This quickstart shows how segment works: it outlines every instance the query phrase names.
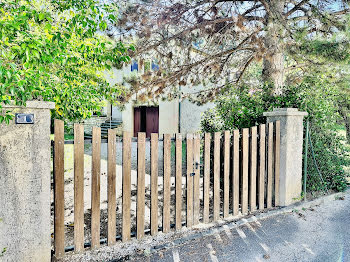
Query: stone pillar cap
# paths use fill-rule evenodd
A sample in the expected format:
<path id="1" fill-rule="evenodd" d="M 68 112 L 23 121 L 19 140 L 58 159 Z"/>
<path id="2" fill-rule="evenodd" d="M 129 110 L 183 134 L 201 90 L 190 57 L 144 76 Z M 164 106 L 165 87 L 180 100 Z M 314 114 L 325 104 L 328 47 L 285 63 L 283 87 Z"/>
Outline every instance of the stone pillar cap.
<path id="1" fill-rule="evenodd" d="M 263 116 L 271 117 L 278 116 L 306 116 L 309 114 L 306 112 L 302 112 L 297 109 L 299 108 L 274 108 L 272 112 L 265 112 L 264 111 Z"/>
<path id="2" fill-rule="evenodd" d="M 26 108 L 43 109 L 53 109 L 55 108 L 55 104 L 54 102 L 38 101 L 27 101 L 26 104 L 26 106 L 21 106 L 15 105 L 15 103 L 14 102 L 8 105 L 3 105 L 4 108 Z"/>

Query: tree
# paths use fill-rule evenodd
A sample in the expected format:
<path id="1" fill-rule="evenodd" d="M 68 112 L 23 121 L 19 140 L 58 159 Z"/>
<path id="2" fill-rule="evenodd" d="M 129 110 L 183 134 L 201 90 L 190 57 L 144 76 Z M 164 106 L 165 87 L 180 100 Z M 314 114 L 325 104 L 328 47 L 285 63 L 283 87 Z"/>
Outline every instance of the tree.
<path id="1" fill-rule="evenodd" d="M 344 14 L 349 13 L 349 7 L 347 1 L 334 0 L 323 0 L 319 1 L 307 0 L 248 0 L 244 1 L 228 0 L 192 0 L 144 1 L 124 4 L 120 25 L 120 34 L 130 33 L 139 39 L 137 44 L 138 48 L 136 54 L 142 59 L 147 57 L 158 60 L 161 70 L 153 74 L 149 72 L 133 86 L 133 92 L 144 90 L 149 97 L 157 97 L 165 94 L 170 98 L 176 95 L 181 95 L 200 102 L 204 102 L 225 91 L 227 84 L 238 84 L 249 66 L 255 61 L 263 61 L 262 80 L 271 88 L 270 93 L 274 95 L 280 95 L 286 80 L 286 74 L 295 69 L 306 68 L 315 61 L 311 59 L 304 59 L 301 63 L 293 57 L 287 57 L 291 50 L 297 50 L 305 39 L 311 39 L 331 35 L 335 32 L 344 30 L 345 22 Z M 192 95 L 175 92 L 173 88 L 183 85 L 198 85 L 199 83 L 207 87 L 202 91 Z"/>
<path id="2" fill-rule="evenodd" d="M 105 34 L 107 27 L 116 23 L 117 17 L 117 7 L 113 5 L 102 4 L 98 1 L 92 0 L 79 0 L 75 1 L 63 0 L 36 0 L 32 1 L 8 0 L 0 0 L 0 123 L 4 121 L 8 123 L 12 116 L 11 112 L 4 110 L 3 106 L 12 102 L 22 106 L 29 99 L 52 101 L 56 103 L 54 117 L 71 120 L 79 120 L 89 117 L 93 111 L 99 111 L 103 105 L 103 100 L 108 99 L 115 104 L 123 90 L 120 86 L 112 86 L 106 80 L 104 75 L 111 67 L 119 65 L 130 60 L 128 52 L 132 47 L 110 38 Z"/>
<path id="3" fill-rule="evenodd" d="M 320 38 L 316 40 L 304 40 L 297 50 L 291 51 L 290 55 L 300 62 L 300 55 L 304 61 L 305 57 L 313 60 L 313 65 L 309 65 L 307 69 L 297 71 L 293 74 L 289 75 L 288 80 L 289 84 L 295 84 L 303 81 L 303 79 L 311 74 L 318 75 L 322 78 L 327 77 L 328 81 L 333 85 L 336 91 L 332 97 L 337 108 L 337 112 L 343 120 L 346 131 L 347 142 L 350 144 L 350 72 L 349 68 L 350 60 L 350 31 L 349 22 L 345 23 L 345 28 L 344 32 L 336 32 L 333 36 L 328 38 L 329 39 Z"/>
<path id="4" fill-rule="evenodd" d="M 242 85 L 240 89 L 234 86 L 230 86 L 225 94 L 220 96 L 215 102 L 215 108 L 205 112 L 201 120 L 202 132 L 214 132 L 244 128 L 266 123 L 266 119 L 262 116 L 264 112 L 271 111 L 275 108 L 284 107 L 295 107 L 301 110 L 309 113 L 307 119 L 310 123 L 310 134 L 316 159 L 318 166 L 317 170 L 311 158 L 308 163 L 307 192 L 325 190 L 325 186 L 326 188 L 338 191 L 342 191 L 347 188 L 346 175 L 344 167 L 350 165 L 347 149 L 343 143 L 343 139 L 339 134 L 337 120 L 339 120 L 338 109 L 338 99 L 341 95 L 341 89 L 335 84 L 335 80 L 327 73 L 320 74 L 319 72 L 310 70 L 309 74 L 305 75 L 302 82 L 293 86 L 284 86 L 282 95 L 276 96 L 271 96 L 267 89 L 262 88 L 258 89 L 252 89 L 251 85 Z M 324 183 L 320 178 L 318 168 L 323 176 Z M 311 156 L 311 150 L 308 154 Z M 249 74 L 253 74 L 250 70 Z"/>

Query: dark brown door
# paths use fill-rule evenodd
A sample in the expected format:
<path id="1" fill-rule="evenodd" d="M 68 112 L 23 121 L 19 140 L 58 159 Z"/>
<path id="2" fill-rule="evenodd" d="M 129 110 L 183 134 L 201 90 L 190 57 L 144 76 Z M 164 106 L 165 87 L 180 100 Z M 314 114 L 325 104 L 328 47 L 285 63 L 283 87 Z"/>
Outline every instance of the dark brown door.
<path id="1" fill-rule="evenodd" d="M 137 133 L 140 132 L 141 132 L 141 108 L 139 107 L 135 107 L 134 110 L 134 137 L 137 137 Z"/>
<path id="2" fill-rule="evenodd" d="M 146 136 L 149 138 L 151 133 L 158 133 L 159 129 L 159 108 L 157 107 L 148 107 L 143 106 L 139 107 L 135 107 L 134 110 L 134 137 L 137 137 L 137 133 L 140 132 L 146 132 Z"/>
<path id="3" fill-rule="evenodd" d="M 149 137 L 151 133 L 158 133 L 159 131 L 159 108 L 157 107 L 147 107 L 146 112 L 146 136 Z"/>

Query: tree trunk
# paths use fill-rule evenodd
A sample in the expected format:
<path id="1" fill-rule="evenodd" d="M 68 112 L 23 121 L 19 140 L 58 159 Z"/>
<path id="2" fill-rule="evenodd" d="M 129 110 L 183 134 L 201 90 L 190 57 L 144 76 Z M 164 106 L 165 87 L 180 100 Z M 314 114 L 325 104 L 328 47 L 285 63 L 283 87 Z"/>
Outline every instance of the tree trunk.
<path id="1" fill-rule="evenodd" d="M 266 15 L 267 21 L 267 27 L 266 34 L 264 42 L 266 51 L 264 58 L 262 75 L 264 83 L 274 86 L 271 91 L 272 95 L 278 95 L 282 94 L 282 88 L 284 85 L 284 57 L 283 38 L 285 30 L 283 25 L 284 21 L 283 14 L 282 14 L 284 7 L 284 1 L 276 0 L 270 0 L 269 3 L 269 9 Z"/>
<path id="2" fill-rule="evenodd" d="M 346 135 L 347 143 L 350 144 L 350 113 L 346 107 L 344 108 L 340 107 L 340 109 L 338 111 L 343 119 L 344 121 L 344 123 L 346 131 Z"/>
<path id="3" fill-rule="evenodd" d="M 347 143 L 350 144 L 350 120 L 348 117 L 347 120 L 345 122 L 346 133 Z"/>

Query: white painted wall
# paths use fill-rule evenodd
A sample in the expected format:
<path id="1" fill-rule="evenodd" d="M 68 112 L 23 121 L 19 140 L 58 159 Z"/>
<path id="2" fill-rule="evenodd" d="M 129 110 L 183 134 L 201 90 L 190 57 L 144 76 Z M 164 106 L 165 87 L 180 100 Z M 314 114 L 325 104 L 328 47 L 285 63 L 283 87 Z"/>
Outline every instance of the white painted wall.
<path id="1" fill-rule="evenodd" d="M 182 134 L 193 133 L 199 132 L 201 127 L 200 126 L 200 122 L 202 114 L 208 109 L 215 107 L 214 103 L 208 103 L 201 106 L 192 103 L 186 99 L 182 101 L 181 100 L 180 110 L 181 114 L 180 119 L 180 131 Z"/>
<path id="2" fill-rule="evenodd" d="M 134 132 L 134 107 L 136 103 L 138 107 L 142 105 L 148 106 L 159 105 L 159 134 L 174 134 L 180 131 L 182 134 L 200 132 L 200 122 L 203 112 L 208 109 L 214 107 L 214 103 L 208 103 L 201 106 L 196 105 L 190 102 L 186 99 L 180 102 L 180 106 L 178 99 L 171 101 L 148 102 L 144 104 L 137 103 L 137 98 L 135 94 L 122 111 L 117 107 L 113 107 L 111 113 L 110 104 L 107 105 L 108 109 L 108 117 L 110 117 L 112 112 L 112 117 L 123 121 L 123 131 Z M 129 77 L 133 74 L 137 74 L 137 71 L 131 72 L 131 65 L 126 65 L 121 70 L 113 69 L 112 74 L 106 75 L 107 78 L 111 84 L 119 83 L 123 83 L 123 77 Z M 196 92 L 205 87 L 202 86 L 198 86 L 194 87 L 182 87 L 182 91 L 187 93 L 190 92 Z M 179 131 L 179 119 L 181 127 Z M 179 117 L 179 106 L 181 115 Z"/>
<path id="3" fill-rule="evenodd" d="M 133 103 L 131 102 L 127 104 L 126 104 L 125 108 L 122 112 L 123 127 L 123 131 L 125 131 L 133 133 L 134 120 L 134 116 Z"/>
<path id="4" fill-rule="evenodd" d="M 176 100 L 168 101 L 160 101 L 159 104 L 159 133 L 162 134 L 173 134 L 178 133 L 179 116 L 178 112 L 179 108 L 179 104 L 178 99 L 174 99 Z"/>
<path id="5" fill-rule="evenodd" d="M 212 108 L 216 105 L 213 103 L 207 103 L 203 105 L 199 106 L 190 102 L 188 99 L 185 99 L 181 101 L 180 106 L 180 133 L 184 134 L 191 133 L 195 133 L 199 131 L 200 131 L 200 122 L 202 114 L 208 109 Z M 205 88 L 201 85 L 193 87 L 186 86 L 181 88 L 181 90 L 185 93 L 193 93 Z"/>

